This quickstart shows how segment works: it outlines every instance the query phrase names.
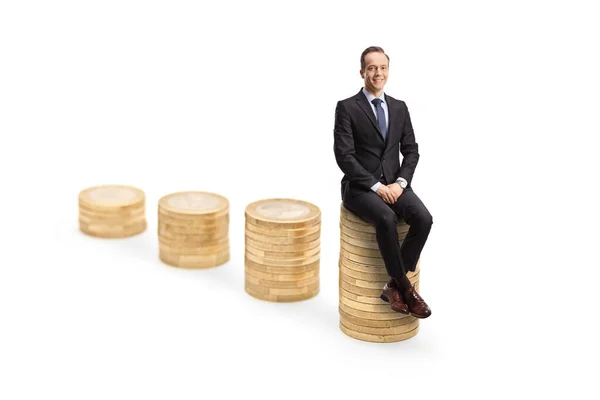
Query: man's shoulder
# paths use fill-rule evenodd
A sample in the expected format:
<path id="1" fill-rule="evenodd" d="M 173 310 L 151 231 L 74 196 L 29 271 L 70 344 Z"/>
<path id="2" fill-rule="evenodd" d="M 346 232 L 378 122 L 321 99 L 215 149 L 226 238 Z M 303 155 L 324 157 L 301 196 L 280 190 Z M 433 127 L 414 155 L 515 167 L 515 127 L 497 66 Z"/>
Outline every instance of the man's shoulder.
<path id="1" fill-rule="evenodd" d="M 387 100 L 391 103 L 396 103 L 400 105 L 405 106 L 405 102 L 402 100 L 394 98 L 396 97 L 391 96 L 386 93 L 385 92 L 385 96 Z"/>

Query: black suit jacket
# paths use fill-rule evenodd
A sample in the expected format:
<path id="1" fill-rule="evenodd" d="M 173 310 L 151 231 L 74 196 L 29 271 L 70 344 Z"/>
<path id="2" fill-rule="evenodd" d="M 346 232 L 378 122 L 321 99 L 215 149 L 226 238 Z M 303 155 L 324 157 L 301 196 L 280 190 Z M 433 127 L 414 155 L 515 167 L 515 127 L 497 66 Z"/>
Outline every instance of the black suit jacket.
<path id="1" fill-rule="evenodd" d="M 396 99 L 386 94 L 385 99 L 388 105 L 389 125 L 387 139 L 385 143 L 379 129 L 375 115 L 366 97 L 361 89 L 357 94 L 344 100 L 338 101 L 335 112 L 334 141 L 334 151 L 337 163 L 344 175 L 341 181 L 341 190 L 342 200 L 348 196 L 352 197 L 370 190 L 375 183 L 380 181 L 380 177 L 383 172 L 385 184 L 390 184 L 400 177 L 406 179 L 410 188 L 415 169 L 419 160 L 418 145 L 416 141 L 409 113 L 405 102 Z M 400 166 L 400 152 L 404 158 Z"/>

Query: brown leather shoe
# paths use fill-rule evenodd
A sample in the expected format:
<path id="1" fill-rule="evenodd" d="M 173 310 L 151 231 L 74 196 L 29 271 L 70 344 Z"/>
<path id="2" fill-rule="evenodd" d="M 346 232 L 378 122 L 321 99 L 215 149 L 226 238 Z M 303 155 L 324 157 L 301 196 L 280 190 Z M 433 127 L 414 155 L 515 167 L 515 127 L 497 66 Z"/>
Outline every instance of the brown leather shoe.
<path id="1" fill-rule="evenodd" d="M 404 302 L 397 288 L 395 287 L 391 287 L 387 282 L 382 291 L 380 298 L 385 301 L 389 303 L 392 310 L 396 311 L 403 314 L 409 314 L 409 310 L 407 305 Z"/>
<path id="2" fill-rule="evenodd" d="M 426 318 L 431 315 L 431 311 L 429 307 L 421 297 L 418 293 L 413 285 L 408 289 L 404 293 L 403 298 L 407 305 L 411 315 L 417 318 Z"/>

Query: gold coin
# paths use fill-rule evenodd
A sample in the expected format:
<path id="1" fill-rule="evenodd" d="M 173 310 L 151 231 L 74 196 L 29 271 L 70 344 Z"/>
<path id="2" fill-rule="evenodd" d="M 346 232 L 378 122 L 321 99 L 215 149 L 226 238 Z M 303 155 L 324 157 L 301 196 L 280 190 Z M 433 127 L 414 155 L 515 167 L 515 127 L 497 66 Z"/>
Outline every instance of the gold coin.
<path id="1" fill-rule="evenodd" d="M 229 241 L 225 241 L 222 243 L 215 245 L 208 246 L 186 247 L 176 247 L 170 246 L 164 242 L 159 240 L 159 248 L 165 252 L 170 253 L 182 255 L 209 255 L 221 253 L 231 248 Z"/>
<path id="2" fill-rule="evenodd" d="M 268 251 L 257 249 L 250 245 L 246 244 L 245 249 L 248 252 L 258 257 L 265 257 L 275 259 L 288 259 L 303 258 L 313 256 L 320 252 L 320 247 L 316 247 L 312 249 L 301 251 L 292 252 L 272 251 Z"/>
<path id="3" fill-rule="evenodd" d="M 280 259 L 265 257 L 256 256 L 246 250 L 245 253 L 246 258 L 255 262 L 259 264 L 271 266 L 301 266 L 311 264 L 320 259 L 320 252 L 316 254 L 311 256 L 295 258 L 285 259 Z"/>
<path id="4" fill-rule="evenodd" d="M 246 293 L 255 298 L 266 301 L 275 302 L 294 302 L 307 300 L 312 298 L 318 295 L 320 288 L 318 287 L 312 290 L 305 293 L 288 295 L 276 295 L 267 293 L 263 293 L 255 290 L 246 284 L 245 289 Z"/>
<path id="5" fill-rule="evenodd" d="M 404 334 L 411 331 L 419 326 L 419 320 L 415 318 L 412 321 L 408 318 L 405 319 L 406 323 L 397 326 L 389 327 L 371 327 L 353 323 L 342 316 L 340 316 L 340 320 L 344 326 L 356 332 L 364 333 L 368 334 L 381 336 L 398 335 Z"/>
<path id="6" fill-rule="evenodd" d="M 79 225 L 80 231 L 87 235 L 102 238 L 124 238 L 134 236 L 143 233 L 147 228 L 147 223 L 145 219 L 131 224 L 117 224 L 89 223 L 85 221 L 79 221 Z"/>
<path id="7" fill-rule="evenodd" d="M 341 248 L 339 252 L 341 256 L 358 264 L 362 264 L 366 266 L 385 266 L 384 262 L 381 256 L 377 257 L 365 257 L 356 255 L 348 252 Z"/>
<path id="8" fill-rule="evenodd" d="M 252 270 L 249 270 L 247 266 L 245 269 L 245 278 L 248 283 L 256 286 L 271 289 L 290 289 L 306 287 L 318 283 L 320 278 L 318 274 L 314 276 L 294 281 L 269 280 L 256 277 L 252 274 Z"/>
<path id="9" fill-rule="evenodd" d="M 245 237 L 255 241 L 265 243 L 277 245 L 291 245 L 311 243 L 320 240 L 320 231 L 307 236 L 301 237 L 292 237 L 270 236 L 256 234 L 250 231 L 245 231 Z"/>
<path id="10" fill-rule="evenodd" d="M 275 228 L 284 227 L 288 229 L 301 228 L 306 228 L 321 224 L 321 213 L 319 208 L 315 205 L 305 201 L 293 199 L 272 198 L 257 201 L 250 204 L 246 207 L 245 212 L 246 221 L 255 225 L 268 228 Z"/>
<path id="11" fill-rule="evenodd" d="M 370 304 L 357 302 L 349 299 L 339 295 L 339 304 L 343 304 L 355 310 L 363 311 L 373 313 L 390 313 L 396 311 L 391 310 L 389 303 L 379 304 Z"/>
<path id="12" fill-rule="evenodd" d="M 180 214 L 176 216 L 172 213 L 165 213 L 159 209 L 159 211 L 157 215 L 159 222 L 168 225 L 179 228 L 198 229 L 213 229 L 229 225 L 230 219 L 230 215 L 228 209 L 218 214 L 198 215 Z"/>
<path id="13" fill-rule="evenodd" d="M 145 222 L 145 216 L 143 215 L 138 216 L 134 217 L 126 217 L 104 218 L 98 218 L 80 213 L 79 214 L 79 221 L 84 224 L 95 224 L 107 226 L 122 226 L 133 225 Z"/>
<path id="14" fill-rule="evenodd" d="M 194 254 L 190 255 L 186 254 L 181 254 L 166 252 L 159 248 L 159 259 L 169 265 L 182 268 L 188 268 L 192 269 L 197 268 L 212 268 L 224 264 L 230 260 L 230 254 L 229 250 L 210 255 L 200 255 Z"/>
<path id="15" fill-rule="evenodd" d="M 255 262 L 245 257 L 245 265 L 253 270 L 267 273 L 282 274 L 293 274 L 306 272 L 311 271 L 320 270 L 320 260 L 307 265 L 297 266 L 266 266 Z"/>
<path id="16" fill-rule="evenodd" d="M 382 257 L 381 252 L 379 249 L 380 248 L 374 249 L 365 248 L 352 245 L 340 239 L 340 247 L 347 252 L 357 255 L 367 257 Z"/>
<path id="17" fill-rule="evenodd" d="M 81 191 L 78 198 L 80 206 L 92 210 L 102 210 L 109 211 L 122 209 L 124 210 L 141 207 L 145 200 L 145 194 L 142 190 L 132 186 L 124 185 L 100 185 L 87 188 Z"/>
<path id="18" fill-rule="evenodd" d="M 215 231 L 208 232 L 202 231 L 186 232 L 188 233 L 180 232 L 174 232 L 167 228 L 162 226 L 159 224 L 157 232 L 159 236 L 165 239 L 175 241 L 185 241 L 190 242 L 194 241 L 199 242 L 208 241 L 212 241 L 228 237 L 229 233 L 227 228 Z"/>
<path id="19" fill-rule="evenodd" d="M 359 263 L 353 261 L 347 258 L 340 254 L 338 264 L 341 263 L 345 265 L 345 266 L 358 272 L 361 272 L 369 274 L 386 274 L 387 271 L 384 265 L 366 265 Z"/>
<path id="20" fill-rule="evenodd" d="M 255 225 L 250 222 L 246 221 L 245 227 L 247 231 L 260 235 L 268 236 L 285 237 L 291 238 L 308 236 L 317 232 L 321 230 L 321 224 L 314 225 L 308 228 L 287 228 L 284 226 L 279 226 L 274 229 L 273 227 L 267 227 Z"/>
<path id="21" fill-rule="evenodd" d="M 391 279 L 386 273 L 380 274 L 366 273 L 358 272 L 346 267 L 341 263 L 339 267 L 340 269 L 340 273 L 352 278 L 371 282 L 375 282 L 382 283 L 382 286 Z"/>
<path id="22" fill-rule="evenodd" d="M 409 315 L 400 313 L 389 309 L 389 312 L 374 312 L 359 310 L 348 306 L 344 303 L 340 302 L 339 304 L 339 308 L 348 314 L 362 319 L 380 321 L 384 321 L 401 319 L 410 317 Z"/>
<path id="23" fill-rule="evenodd" d="M 380 288 L 364 288 L 353 285 L 345 281 L 339 277 L 339 288 L 344 290 L 355 295 L 359 296 L 370 297 L 368 298 L 378 299 L 381 294 L 383 286 Z"/>
<path id="24" fill-rule="evenodd" d="M 350 277 L 340 271 L 340 279 L 354 286 L 363 288 L 372 289 L 377 289 L 381 290 L 383 288 L 384 284 L 383 282 L 374 282 L 363 280 L 358 279 Z"/>
<path id="25" fill-rule="evenodd" d="M 278 287 L 269 287 L 258 285 L 254 283 L 246 277 L 245 282 L 245 287 L 252 290 L 254 292 L 264 294 L 280 296 L 292 296 L 305 294 L 312 293 L 320 288 L 320 283 L 318 279 L 312 284 L 301 287 L 280 288 Z"/>
<path id="26" fill-rule="evenodd" d="M 295 252 L 301 251 L 305 251 L 317 248 L 320 246 L 320 238 L 317 239 L 310 242 L 301 243 L 285 244 L 268 243 L 259 241 L 251 238 L 245 235 L 245 242 L 246 246 L 250 246 L 256 249 L 267 251 Z"/>
<path id="27" fill-rule="evenodd" d="M 380 295 L 374 296 L 370 296 L 358 295 L 351 292 L 345 289 L 340 285 L 339 290 L 339 296 L 341 296 L 359 303 L 367 304 L 380 305 L 388 304 L 380 298 Z M 378 291 L 374 293 L 382 293 Z"/>
<path id="28" fill-rule="evenodd" d="M 340 308 L 337 309 L 341 318 L 356 325 L 367 327 L 386 328 L 393 327 L 397 327 L 414 322 L 416 319 L 414 316 L 397 313 L 399 317 L 395 319 L 391 320 L 384 320 L 366 319 L 354 316 L 346 312 Z"/>
<path id="29" fill-rule="evenodd" d="M 382 343 L 388 343 L 401 341 L 409 339 L 417 335 L 420 327 L 415 328 L 411 331 L 402 334 L 394 335 L 373 335 L 355 331 L 349 328 L 340 321 L 340 328 L 343 333 L 352 338 L 360 340 L 369 342 Z"/>
<path id="30" fill-rule="evenodd" d="M 377 241 L 370 241 L 353 238 L 346 235 L 342 232 L 340 234 L 340 240 L 353 246 L 369 249 L 379 249 L 379 247 Z"/>
<path id="31" fill-rule="evenodd" d="M 159 213 L 176 218 L 180 218 L 185 217 L 191 219 L 195 217 L 212 217 L 226 213 L 229 208 L 229 201 L 224 197 L 215 193 L 200 191 L 186 191 L 168 194 L 162 197 L 159 201 Z"/>
<path id="32" fill-rule="evenodd" d="M 79 216 L 99 220 L 123 220 L 141 218 L 145 218 L 145 209 L 143 204 L 139 207 L 126 210 L 119 209 L 110 211 L 108 210 L 96 209 L 96 210 L 83 206 L 79 205 Z"/>
<path id="33" fill-rule="evenodd" d="M 306 279 L 318 276 L 320 272 L 319 268 L 304 272 L 292 273 L 283 273 L 273 272 L 269 273 L 251 268 L 246 265 L 245 270 L 247 274 L 259 279 L 274 281 L 286 281 L 297 282 Z"/>

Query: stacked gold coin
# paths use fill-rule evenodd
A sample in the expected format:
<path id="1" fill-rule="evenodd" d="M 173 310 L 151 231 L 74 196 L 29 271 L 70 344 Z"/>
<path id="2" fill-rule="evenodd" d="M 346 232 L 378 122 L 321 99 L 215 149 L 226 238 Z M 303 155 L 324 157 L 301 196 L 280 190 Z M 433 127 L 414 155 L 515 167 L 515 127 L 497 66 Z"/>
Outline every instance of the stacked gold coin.
<path id="1" fill-rule="evenodd" d="M 320 289 L 320 245 L 321 213 L 318 207 L 305 201 L 290 199 L 266 199 L 249 204 L 245 211 L 245 289 L 248 294 L 259 299 L 275 302 L 289 302 L 306 300 L 317 295 Z"/>
<path id="2" fill-rule="evenodd" d="M 388 275 L 376 241 L 375 226 L 366 222 L 344 207 L 342 202 L 340 220 L 339 295 L 340 329 L 347 335 L 356 339 L 372 342 L 395 342 L 405 340 L 415 336 L 418 332 L 420 322 L 417 318 L 391 310 L 390 304 L 380 298 L 383 287 L 391 279 Z M 398 228 L 398 240 L 401 245 L 410 227 L 403 221 L 399 219 Z M 415 271 L 407 274 L 410 281 L 419 289 L 420 260 Z"/>
<path id="3" fill-rule="evenodd" d="M 173 266 L 185 268 L 209 268 L 221 265 L 230 260 L 229 230 L 229 201 L 224 197 L 214 193 L 195 191 L 171 193 L 161 198 L 158 205 L 158 223 L 159 257 L 165 263 Z"/>
<path id="4" fill-rule="evenodd" d="M 145 231 L 147 227 L 145 215 L 145 195 L 143 191 L 134 187 L 123 185 L 101 185 L 88 188 L 81 191 L 78 196 L 79 210 L 79 227 L 82 232 L 91 236 L 107 238 L 122 238 L 136 235 Z"/>

